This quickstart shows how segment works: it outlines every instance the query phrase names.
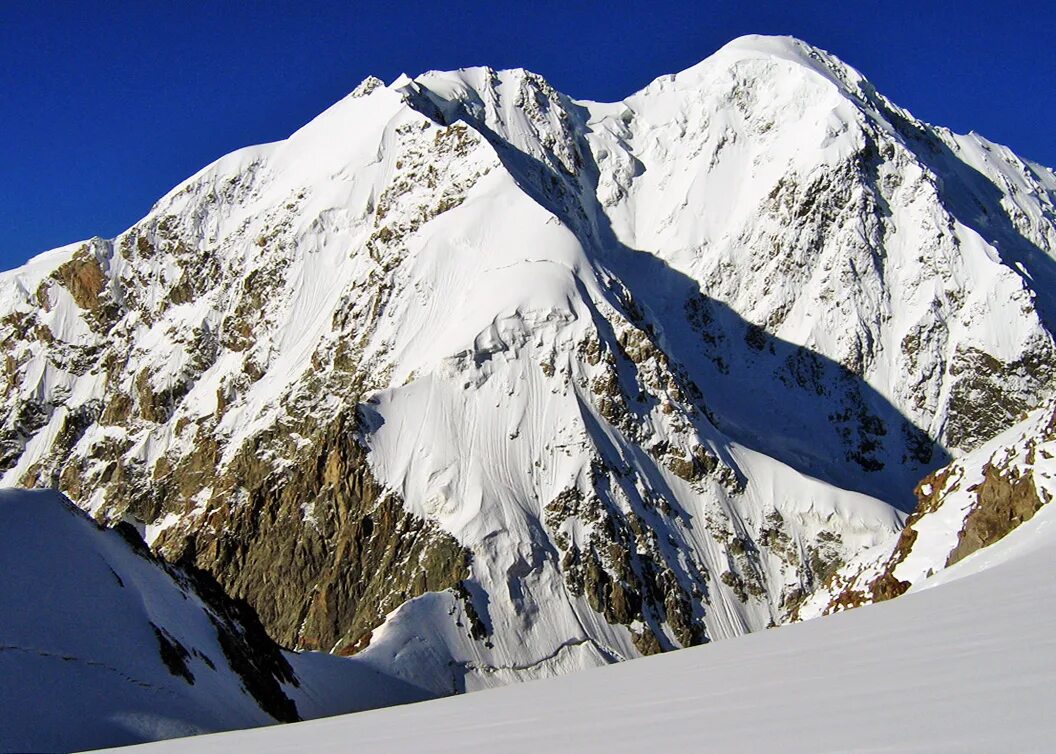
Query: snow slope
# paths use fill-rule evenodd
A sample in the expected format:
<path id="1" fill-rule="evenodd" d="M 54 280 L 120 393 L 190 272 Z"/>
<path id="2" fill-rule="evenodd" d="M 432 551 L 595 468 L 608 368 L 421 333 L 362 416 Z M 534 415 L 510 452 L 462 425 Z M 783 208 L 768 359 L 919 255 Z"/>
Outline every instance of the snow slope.
<path id="1" fill-rule="evenodd" d="M 0 752 L 66 751 L 268 724 L 428 698 L 426 694 L 347 661 L 327 656 L 285 654 L 266 637 L 256 620 L 197 575 L 157 562 L 134 535 L 101 528 L 56 492 L 0 491 L 0 733 Z"/>
<path id="2" fill-rule="evenodd" d="M 251 603 L 272 636 L 286 645 L 357 655 L 357 662 L 438 695 L 556 674 L 743 634 L 787 621 L 805 596 L 847 561 L 899 533 L 919 478 L 991 438 L 1051 393 L 1056 175 L 982 139 L 928 126 L 886 100 L 853 68 L 795 39 L 747 36 L 685 72 L 663 77 L 620 103 L 573 102 L 530 71 L 477 68 L 365 83 L 286 140 L 236 151 L 178 185 L 126 233 L 46 253 L 0 278 L 0 463 L 2 484 L 59 488 L 99 519 L 137 518 L 153 547 L 171 559 L 188 558 Z"/>
<path id="3" fill-rule="evenodd" d="M 173 741 L 122 751 L 153 753 L 346 751 L 353 741 L 357 749 L 394 752 L 522 752 L 553 751 L 639 752 L 645 750 L 747 752 L 1038 752 L 1050 750 L 1056 724 L 1051 713 L 1056 675 L 1056 583 L 1049 576 L 1056 565 L 1056 511 L 1049 507 L 1000 542 L 974 554 L 895 600 L 714 645 L 558 678 L 403 707 L 274 728 Z"/>

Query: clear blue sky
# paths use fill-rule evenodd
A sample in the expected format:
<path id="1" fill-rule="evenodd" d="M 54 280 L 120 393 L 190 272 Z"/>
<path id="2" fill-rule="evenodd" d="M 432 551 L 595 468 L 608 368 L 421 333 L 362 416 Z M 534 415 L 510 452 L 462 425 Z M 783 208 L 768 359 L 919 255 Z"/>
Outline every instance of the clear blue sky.
<path id="1" fill-rule="evenodd" d="M 169 188 L 222 154 L 244 145 L 282 138 L 348 92 L 369 73 L 390 81 L 398 74 L 482 64 L 533 69 L 573 97 L 612 101 L 626 96 L 657 76 L 688 67 L 736 36 L 748 33 L 792 34 L 833 52 L 869 76 L 881 91 L 923 119 L 962 131 L 975 130 L 1045 164 L 1056 165 L 1056 1 L 977 2 L 686 2 L 450 2 L 203 2 L 193 0 L 27 3 L 3 0 L 0 21 L 0 270 L 15 266 L 39 251 L 94 235 L 113 236 L 135 222 Z"/>

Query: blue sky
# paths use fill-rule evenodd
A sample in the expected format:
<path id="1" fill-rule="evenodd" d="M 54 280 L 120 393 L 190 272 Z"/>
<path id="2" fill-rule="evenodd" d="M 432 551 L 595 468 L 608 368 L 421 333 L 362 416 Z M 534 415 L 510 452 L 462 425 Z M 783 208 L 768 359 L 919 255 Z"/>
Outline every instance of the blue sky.
<path id="1" fill-rule="evenodd" d="M 658 76 L 694 65 L 730 39 L 746 33 L 792 34 L 837 54 L 869 77 L 881 91 L 923 119 L 962 131 L 975 130 L 1045 164 L 1056 165 L 1056 3 L 1050 2 L 781 2 L 529 2 L 234 2 L 186 0 L 28 3 L 5 1 L 0 18 L 0 270 L 13 267 L 39 251 L 94 235 L 113 236 L 138 220 L 167 189 L 216 158 L 240 146 L 283 138 L 350 90 L 369 73 L 390 81 L 398 74 L 482 64 L 533 69 L 572 97 L 619 100 Z"/>

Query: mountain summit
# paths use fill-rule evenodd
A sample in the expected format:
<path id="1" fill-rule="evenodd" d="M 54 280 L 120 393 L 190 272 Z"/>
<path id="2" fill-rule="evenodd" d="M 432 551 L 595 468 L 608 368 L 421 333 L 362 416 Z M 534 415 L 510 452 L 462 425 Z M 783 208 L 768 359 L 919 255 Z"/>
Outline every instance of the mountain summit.
<path id="1" fill-rule="evenodd" d="M 1056 174 L 997 145 L 920 122 L 831 55 L 791 38 L 745 37 L 684 72 L 661 78 L 619 103 L 573 101 L 530 71 L 475 68 L 383 82 L 372 78 L 284 141 L 235 151 L 175 187 L 139 222 L 113 240 L 95 239 L 48 252 L 0 278 L 0 337 L 5 353 L 0 404 L 0 467 L 5 485 L 58 488 L 101 521 L 134 520 L 157 553 L 208 570 L 227 591 L 250 602 L 272 638 L 286 646 L 350 654 L 435 695 L 492 686 L 730 637 L 789 621 L 806 597 L 863 551 L 897 538 L 920 478 L 997 436 L 1051 394 L 1056 316 Z"/>

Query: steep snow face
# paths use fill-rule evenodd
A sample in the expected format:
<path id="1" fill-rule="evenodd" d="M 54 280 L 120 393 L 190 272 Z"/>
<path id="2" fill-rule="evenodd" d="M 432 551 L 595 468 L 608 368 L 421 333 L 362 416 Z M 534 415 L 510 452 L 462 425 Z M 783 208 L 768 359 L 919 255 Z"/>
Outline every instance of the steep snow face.
<path id="1" fill-rule="evenodd" d="M 1031 518 L 1053 499 L 1056 483 L 1056 404 L 1051 397 L 1038 409 L 988 443 L 925 478 L 917 488 L 918 506 L 901 533 L 878 547 L 866 550 L 841 569 L 800 607 L 799 616 L 807 618 L 897 596 L 956 563 L 998 541 Z"/>
<path id="2" fill-rule="evenodd" d="M 918 429 L 954 453 L 971 449 L 996 434 L 1037 402 L 1051 380 L 1054 183 L 1053 171 L 1024 163 L 1005 149 L 925 125 L 879 95 L 861 75 L 834 58 L 795 40 L 753 37 L 735 41 L 689 71 L 660 79 L 619 105 L 588 105 L 588 138 L 599 164 L 599 198 L 620 242 L 659 257 L 695 281 L 718 314 L 720 342 L 709 349 L 735 379 L 699 379 L 707 396 L 722 406 L 720 426 L 732 436 L 826 478 L 889 497 L 892 481 L 908 492 L 919 469 L 937 460 Z M 846 457 L 827 422 L 839 402 L 838 412 L 875 416 L 852 430 L 857 484 L 826 460 Z M 781 383 L 775 382 L 774 343 L 796 346 Z M 870 386 L 862 401 L 847 393 L 832 376 L 843 373 Z M 806 390 L 789 402 L 788 377 Z M 759 400 L 736 400 L 746 382 Z M 803 433 L 802 425 L 819 420 L 814 431 Z"/>
<path id="3" fill-rule="evenodd" d="M 307 716 L 420 700 L 426 695 L 345 659 L 284 654 L 269 640 L 253 614 L 227 598 L 208 577 L 158 562 L 130 527 L 121 532 L 101 528 L 57 492 L 0 491 L 0 609 L 5 617 L 0 628 L 0 743 L 5 751 L 78 750 L 297 720 Z M 324 698 L 338 688 L 347 692 L 339 703 Z M 367 688 L 377 704 L 363 703 Z"/>
<path id="4" fill-rule="evenodd" d="M 395 752 L 535 752 L 541 749 L 586 752 L 638 752 L 651 749 L 738 752 L 876 752 L 1046 751 L 1056 730 L 1050 710 L 1051 691 L 1056 680 L 1056 584 L 1050 576 L 1056 563 L 1056 509 L 1049 507 L 1000 542 L 977 552 L 895 601 L 723 643 L 555 679 L 422 704 L 321 721 L 137 747 L 136 754 L 314 752 L 343 752 L 353 740 L 365 748 Z M 980 609 L 980 605 L 1000 605 L 1000 609 Z"/>
<path id="5" fill-rule="evenodd" d="M 884 544 L 900 529 L 914 482 L 955 454 L 974 447 L 1047 394 L 1052 360 L 1047 298 L 1053 240 L 1054 174 L 976 139 L 933 129 L 886 101 L 854 70 L 796 40 L 747 37 L 682 74 L 662 78 L 620 104 L 573 102 L 533 73 L 480 68 L 365 84 L 286 140 L 229 154 L 176 188 L 124 235 L 48 252 L 0 278 L 1 335 L 5 348 L 0 461 L 4 485 L 57 486 L 98 517 L 136 516 L 156 550 L 192 560 L 256 608 L 272 636 L 290 644 L 345 653 L 439 694 L 545 675 L 744 633 L 785 621 L 806 594 L 863 549 Z"/>

